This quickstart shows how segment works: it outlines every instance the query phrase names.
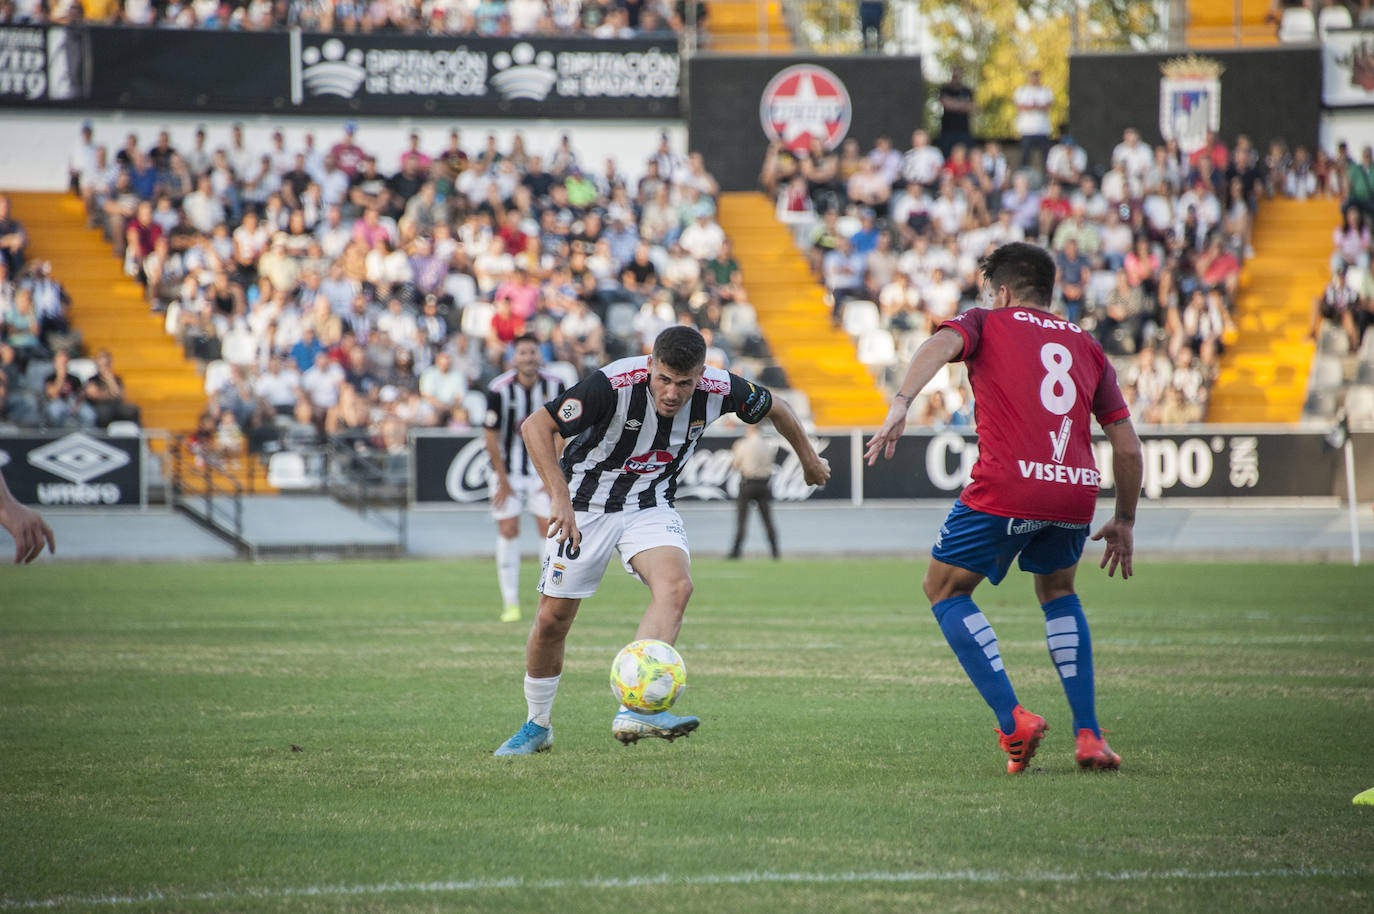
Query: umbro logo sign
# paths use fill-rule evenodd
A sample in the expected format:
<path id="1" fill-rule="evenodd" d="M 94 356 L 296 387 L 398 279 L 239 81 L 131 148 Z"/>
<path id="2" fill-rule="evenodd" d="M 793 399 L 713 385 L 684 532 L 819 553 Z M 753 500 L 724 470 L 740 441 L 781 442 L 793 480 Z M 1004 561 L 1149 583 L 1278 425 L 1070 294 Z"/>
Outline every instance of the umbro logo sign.
<path id="1" fill-rule="evenodd" d="M 625 428 L 633 431 L 640 429 L 642 424 L 639 420 L 631 418 L 625 424 Z"/>

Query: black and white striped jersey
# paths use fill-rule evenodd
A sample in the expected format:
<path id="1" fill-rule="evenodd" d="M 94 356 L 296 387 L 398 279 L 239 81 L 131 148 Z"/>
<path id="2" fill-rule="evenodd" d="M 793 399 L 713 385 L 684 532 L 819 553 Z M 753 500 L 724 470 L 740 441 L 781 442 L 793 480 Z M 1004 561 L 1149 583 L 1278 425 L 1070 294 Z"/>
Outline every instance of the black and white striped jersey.
<path id="1" fill-rule="evenodd" d="M 512 370 L 495 377 L 487 387 L 487 411 L 483 426 L 497 432 L 500 452 L 507 474 L 511 476 L 535 476 L 536 472 L 528 457 L 520 432 L 520 426 L 532 411 L 565 392 L 565 385 L 559 377 L 541 370 L 532 388 L 526 388 L 518 382 L 516 372 Z"/>
<path id="2" fill-rule="evenodd" d="M 590 375 L 545 405 L 567 442 L 559 463 L 569 484 L 574 510 L 607 513 L 673 504 L 678 476 L 706 427 L 726 413 L 734 413 L 751 425 L 766 417 L 773 403 L 769 390 L 719 368 L 707 367 L 690 402 L 671 420 L 658 415 L 649 392 L 648 356 L 620 359 Z"/>

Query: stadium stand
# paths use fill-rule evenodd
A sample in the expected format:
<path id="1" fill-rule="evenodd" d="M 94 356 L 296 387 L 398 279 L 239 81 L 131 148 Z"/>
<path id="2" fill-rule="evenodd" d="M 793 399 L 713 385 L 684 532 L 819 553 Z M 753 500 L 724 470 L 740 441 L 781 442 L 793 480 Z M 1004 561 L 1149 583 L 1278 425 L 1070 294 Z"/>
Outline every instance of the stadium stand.
<path id="1" fill-rule="evenodd" d="M 883 144 L 863 155 L 854 143 L 834 154 L 815 149 L 802 158 L 774 145 L 767 154 L 760 184 L 776 193 L 776 231 L 790 234 L 810 260 L 812 296 L 824 289 L 855 358 L 885 387 L 893 387 L 910 356 L 945 316 L 976 304 L 975 262 L 990 246 L 1024 238 L 1049 246 L 1060 262 L 1060 283 L 1056 310 L 1095 333 L 1112 359 L 1137 417 L 1151 424 L 1292 422 L 1333 413 L 1359 368 L 1347 357 L 1345 377 L 1315 370 L 1312 391 L 1307 386 L 1314 348 L 1308 332 L 1313 300 L 1322 293 L 1331 226 L 1345 165 L 1276 143 L 1263 158 L 1244 136 L 1229 147 L 1218 138 L 1189 157 L 1170 146 L 1151 150 L 1129 129 L 1108 162 L 1074 162 L 1072 140 L 1063 138 L 1047 161 L 1048 173 L 1010 170 L 997 143 L 944 156 L 918 129 L 905 156 Z M 941 376 L 912 407 L 913 414 L 966 422 L 972 393 L 957 372 Z M 787 322 L 768 323 L 761 288 L 754 298 L 783 365 L 791 372 L 784 328 L 801 320 L 795 306 Z M 800 296 L 809 279 L 780 269 L 779 254 L 758 264 L 788 294 Z M 728 199 L 722 210 L 761 251 L 772 251 L 752 222 L 728 214 L 744 204 Z M 865 198 L 867 180 L 885 170 L 893 176 Z M 823 394 L 811 391 L 818 414 L 828 414 Z M 1351 395 L 1358 407 L 1367 399 L 1361 390 Z M 854 391 L 853 377 L 838 383 Z"/>
<path id="2" fill-rule="evenodd" d="M 683 321 L 700 327 L 711 343 L 708 359 L 782 388 L 787 377 L 773 360 L 735 258 L 716 219 L 716 184 L 697 155 L 674 154 L 665 136 L 640 175 L 625 176 L 615 161 L 579 164 L 575 142 L 565 141 L 544 159 L 526 152 L 519 134 L 503 149 L 490 138 L 470 155 L 454 142 L 430 157 L 416 144 L 389 175 L 360 147 L 352 177 L 337 168 L 355 137 L 352 129 L 307 167 L 309 149 L 271 153 L 242 147 L 235 131 L 206 145 L 205 171 L 190 168 L 164 135 L 146 151 L 138 136 L 126 136 L 119 165 L 93 140 L 89 164 L 77 177 L 81 195 L 31 194 L 14 197 L 37 237 L 32 252 L 72 281 L 72 326 L 129 367 L 127 392 L 144 408 L 144 422 L 186 433 L 183 458 L 229 468 L 251 492 L 300 487 L 315 479 L 310 464 L 276 456 L 292 451 L 309 456 L 342 441 L 385 457 L 403 450 L 409 427 L 472 428 L 485 408 L 481 390 L 502 369 L 510 340 L 523 331 L 537 335 L 552 369 L 571 381 L 608 359 L 643 351 L 660 328 Z M 267 158 L 245 181 L 228 159 L 236 150 L 246 173 Z M 785 391 L 809 422 L 807 396 Z M 130 175 L 147 169 L 147 187 L 134 191 Z"/>
<path id="3" fill-rule="evenodd" d="M 318 0 L 284 3 L 256 0 L 230 3 L 211 0 L 166 3 L 132 2 L 101 4 L 62 0 L 53 4 L 20 4 L 24 21 L 47 21 L 56 24 L 105 24 L 182 29 L 256 30 L 298 28 L 313 32 L 396 32 L 484 36 L 561 35 L 575 34 L 600 38 L 619 38 L 666 33 L 680 33 L 695 22 L 698 29 L 704 26 L 706 16 L 691 16 L 687 2 L 623 4 L 602 0 L 565 0 L 546 3 L 541 0 L 440 0 L 423 3 L 334 3 Z"/>

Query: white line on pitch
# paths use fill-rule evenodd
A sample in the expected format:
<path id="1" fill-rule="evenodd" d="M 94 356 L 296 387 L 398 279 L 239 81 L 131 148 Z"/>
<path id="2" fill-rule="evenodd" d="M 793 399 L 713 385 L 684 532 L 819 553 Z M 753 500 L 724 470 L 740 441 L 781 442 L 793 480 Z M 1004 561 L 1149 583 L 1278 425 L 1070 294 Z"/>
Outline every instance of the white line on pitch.
<path id="1" fill-rule="evenodd" d="M 1188 870 L 1136 871 L 1082 873 L 1042 871 L 1025 874 L 976 870 L 810 873 L 749 872 L 722 874 L 669 875 L 572 880 L 568 879 L 526 880 L 519 877 L 421 882 L 392 882 L 367 885 L 335 885 L 194 892 L 149 892 L 141 895 L 69 896 L 29 900 L 0 900 L 0 909 L 52 908 L 66 905 L 111 906 L 165 902 L 223 901 L 312 897 L 455 893 L 514 889 L 539 890 L 636 888 L 663 885 L 687 887 L 721 885 L 962 882 L 979 883 L 1024 882 L 1067 883 L 1119 882 L 1175 880 L 1200 881 L 1236 879 L 1370 876 L 1367 871 L 1312 868 L 1277 868 L 1273 869 L 1192 871 Z"/>

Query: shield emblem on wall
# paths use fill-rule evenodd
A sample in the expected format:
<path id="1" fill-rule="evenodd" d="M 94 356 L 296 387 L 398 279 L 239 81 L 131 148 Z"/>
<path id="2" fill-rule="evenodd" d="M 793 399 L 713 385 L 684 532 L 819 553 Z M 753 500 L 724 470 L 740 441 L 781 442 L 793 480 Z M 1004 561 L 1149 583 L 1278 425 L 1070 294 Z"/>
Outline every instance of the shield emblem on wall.
<path id="1" fill-rule="evenodd" d="M 1163 76 L 1160 83 L 1160 131 L 1165 140 L 1175 139 L 1184 154 L 1190 154 L 1204 147 L 1209 130 L 1220 130 L 1221 78 L 1224 67 L 1219 61 L 1193 55 L 1183 58 L 1172 59 L 1161 65 Z"/>

